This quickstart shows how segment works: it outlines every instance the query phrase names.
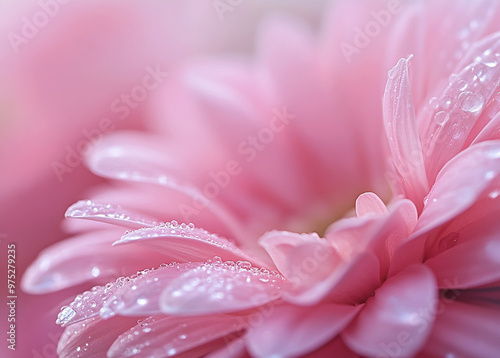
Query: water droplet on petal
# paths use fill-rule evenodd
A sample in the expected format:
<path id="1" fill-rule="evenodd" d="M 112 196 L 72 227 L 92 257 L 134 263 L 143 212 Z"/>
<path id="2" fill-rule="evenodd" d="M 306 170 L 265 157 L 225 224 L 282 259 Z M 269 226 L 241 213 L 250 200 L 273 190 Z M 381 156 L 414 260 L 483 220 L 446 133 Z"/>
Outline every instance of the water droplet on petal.
<path id="1" fill-rule="evenodd" d="M 457 83 L 457 86 L 460 91 L 463 91 L 467 89 L 468 85 L 468 83 L 467 82 L 463 80 L 459 80 Z"/>
<path id="2" fill-rule="evenodd" d="M 458 101 L 459 99 L 459 103 L 461 103 L 460 108 L 464 111 L 473 113 L 482 110 L 484 103 L 484 99 L 482 95 L 476 93 L 468 92 L 462 92 L 459 96 Z"/>
<path id="3" fill-rule="evenodd" d="M 450 116 L 450 115 L 448 112 L 444 111 L 440 111 L 436 113 L 434 117 L 435 120 L 438 125 L 443 125 L 449 120 Z"/>
<path id="4" fill-rule="evenodd" d="M 439 107 L 439 99 L 437 97 L 433 97 L 429 100 L 429 104 L 431 108 L 435 110 L 436 109 Z"/>
<path id="5" fill-rule="evenodd" d="M 63 306 L 61 309 L 61 311 L 58 315 L 56 322 L 58 324 L 62 325 L 71 320 L 76 314 L 76 312 L 71 308 L 67 306 Z"/>

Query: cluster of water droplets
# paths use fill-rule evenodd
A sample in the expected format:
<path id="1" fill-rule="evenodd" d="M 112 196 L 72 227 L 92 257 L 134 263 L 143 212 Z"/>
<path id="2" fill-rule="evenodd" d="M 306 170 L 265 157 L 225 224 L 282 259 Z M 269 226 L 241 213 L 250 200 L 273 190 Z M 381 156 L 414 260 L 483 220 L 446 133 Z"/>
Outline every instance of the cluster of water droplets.
<path id="1" fill-rule="evenodd" d="M 148 218 L 142 217 L 144 216 L 135 215 L 124 209 L 119 205 L 108 204 L 100 203 L 89 200 L 81 200 L 70 207 L 66 213 L 66 217 L 79 218 L 97 218 L 110 220 L 117 220 L 131 222 L 135 223 L 139 226 L 147 226 L 149 227 L 158 225 L 158 222 Z"/>
<path id="2" fill-rule="evenodd" d="M 116 343 L 122 347 L 125 346 L 125 349 L 119 349 L 120 356 L 129 357 L 136 356 L 138 355 L 151 346 L 151 340 L 147 339 L 147 335 L 155 333 L 154 328 L 158 322 L 165 318 L 158 316 L 150 316 L 137 322 L 138 324 L 120 336 Z M 159 356 L 172 356 L 178 353 L 177 349 L 175 347 L 182 341 L 186 340 L 188 336 L 187 332 L 188 324 L 184 323 L 179 323 L 176 328 L 178 334 L 174 337 L 169 337 L 170 339 L 154 349 L 155 353 Z"/>
<path id="3" fill-rule="evenodd" d="M 499 94 L 494 93 L 499 73 L 500 52 L 496 51 L 492 48 L 487 48 L 474 58 L 459 74 L 454 73 L 449 76 L 449 85 L 444 94 L 441 98 L 433 97 L 429 99 L 429 107 L 432 112 L 432 131 L 427 134 L 430 142 L 424 143 L 431 153 L 436 144 L 452 141 L 459 141 L 464 142 L 481 114 L 485 111 L 490 117 L 500 109 Z"/>
<path id="4" fill-rule="evenodd" d="M 187 224 L 185 223 L 179 223 L 175 220 L 168 222 L 163 222 L 153 227 L 147 227 L 134 230 L 130 230 L 124 233 L 121 240 L 130 241 L 136 239 L 153 238 L 169 236 L 183 237 L 203 241 L 215 246 L 226 249 L 239 250 L 232 242 L 225 238 L 197 227 L 192 223 Z"/>
<path id="5" fill-rule="evenodd" d="M 179 269 L 179 264 L 174 262 L 167 264 L 162 264 L 159 268 L 153 269 L 147 269 L 140 271 L 129 277 L 120 277 L 104 286 L 96 286 L 91 289 L 79 295 L 67 306 L 63 306 L 60 311 L 57 318 L 56 323 L 65 326 L 69 324 L 75 323 L 88 318 L 99 315 L 103 318 L 108 318 L 114 315 L 114 311 L 108 306 L 116 305 L 118 301 L 115 295 L 118 290 L 125 286 L 130 286 L 133 290 L 133 284 L 138 280 L 158 270 L 167 269 Z"/>
<path id="6" fill-rule="evenodd" d="M 181 280 L 174 281 L 165 292 L 166 302 L 169 307 L 184 307 L 187 301 L 191 306 L 194 301 L 201 299 L 212 307 L 215 303 L 223 311 L 226 303 L 231 303 L 230 310 L 236 307 L 245 308 L 255 307 L 278 298 L 281 294 L 281 288 L 288 282 L 280 273 L 263 268 L 254 267 L 249 261 L 224 261 L 217 256 L 183 275 Z M 190 307 L 196 312 L 200 307 Z"/>
<path id="7" fill-rule="evenodd" d="M 68 306 L 63 306 L 58 315 L 56 323 L 64 326 L 75 323 L 94 316 L 99 316 L 105 319 L 112 317 L 124 306 L 122 295 L 117 291 L 121 289 L 135 291 L 140 283 L 147 286 L 149 295 L 156 295 L 154 300 L 140 294 L 134 304 L 141 306 L 153 304 L 159 305 L 157 301 L 160 292 L 166 288 L 173 281 L 179 277 L 179 285 L 174 285 L 171 291 L 172 296 L 179 298 L 195 290 L 208 294 L 210 299 L 216 300 L 229 299 L 234 291 L 245 286 L 255 288 L 256 284 L 261 285 L 267 284 L 272 286 L 277 290 L 285 284 L 286 280 L 281 274 L 262 268 L 254 267 L 249 261 L 224 261 L 218 256 L 203 263 L 176 263 L 162 264 L 158 268 L 142 270 L 129 277 L 120 277 L 114 282 L 109 283 L 104 286 L 95 286 L 90 290 L 78 295 Z M 157 278 L 163 272 L 160 270 L 173 270 L 173 274 L 169 276 L 167 280 L 162 281 Z M 220 273 L 226 274 L 221 277 Z"/>

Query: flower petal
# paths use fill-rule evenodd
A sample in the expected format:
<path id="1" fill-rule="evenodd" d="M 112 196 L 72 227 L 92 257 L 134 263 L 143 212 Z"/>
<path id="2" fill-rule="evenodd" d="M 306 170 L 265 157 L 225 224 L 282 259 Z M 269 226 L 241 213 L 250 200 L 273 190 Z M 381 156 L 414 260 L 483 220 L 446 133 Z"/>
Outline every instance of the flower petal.
<path id="1" fill-rule="evenodd" d="M 121 315 L 144 316 L 161 313 L 159 306 L 159 296 L 164 287 L 175 278 L 192 269 L 199 265 L 192 263 L 181 264 L 171 263 L 170 265 L 162 264 L 159 268 L 151 270 L 147 269 L 138 272 L 130 277 L 120 277 L 114 282 L 110 282 L 103 286 L 96 286 L 91 289 L 79 295 L 67 306 L 62 307 L 56 322 L 64 326 L 76 323 L 85 319 L 99 315 L 103 318 L 107 319 L 114 316 L 118 313 Z"/>
<path id="2" fill-rule="evenodd" d="M 258 326 L 254 327 L 250 324 L 246 338 L 250 353 L 256 357 L 280 357 L 299 356 L 310 352 L 320 347 L 338 334 L 352 319 L 362 306 L 357 307 L 344 305 L 327 304 L 308 307 L 284 305 L 271 308 L 271 313 L 265 311 L 256 313 L 262 316 Z"/>
<path id="3" fill-rule="evenodd" d="M 169 314 L 195 315 L 238 311 L 260 306 L 281 297 L 281 290 L 286 284 L 285 278 L 275 272 L 271 272 L 266 269 L 258 269 L 245 262 L 235 263 L 231 261 L 223 262 L 217 257 L 182 275 L 167 286 L 160 297 L 160 306 L 163 312 Z"/>
<path id="4" fill-rule="evenodd" d="M 140 214 L 134 213 L 124 209 L 118 205 L 106 204 L 90 201 L 92 200 L 81 200 L 69 207 L 65 214 L 66 218 L 78 218 L 98 221 L 115 224 L 126 227 L 136 229 L 143 227 L 150 227 L 158 225 L 160 223 L 152 219 Z"/>
<path id="5" fill-rule="evenodd" d="M 425 263 L 435 274 L 440 288 L 456 288 L 460 289 L 467 288 L 476 287 L 494 282 L 500 279 L 500 239 L 498 236 L 498 229 L 492 231 L 484 236 L 479 236 L 475 235 L 473 240 L 462 243 L 460 241 L 454 246 L 432 258 L 428 259 Z"/>
<path id="6" fill-rule="evenodd" d="M 386 131 L 392 156 L 392 161 L 397 172 L 406 196 L 414 202 L 419 210 L 422 206 L 422 201 L 428 191 L 429 185 L 426 176 L 422 149 L 416 123 L 411 93 L 408 69 L 410 58 L 408 59 L 401 59 L 396 66 L 389 73 L 389 79 L 387 83 L 384 98 L 384 118 Z"/>
<path id="7" fill-rule="evenodd" d="M 154 142 L 154 138 L 150 139 L 133 134 L 126 134 L 122 133 L 104 138 L 102 144 L 88 157 L 88 166 L 97 175 L 108 178 L 133 182 L 155 184 L 183 194 L 210 211 L 234 233 L 235 237 L 239 238 L 244 237 L 242 228 L 231 212 L 215 200 L 211 200 L 192 184 L 182 179 L 182 175 L 172 169 L 175 165 L 170 165 L 171 160 L 165 157 L 165 146 Z"/>
<path id="8" fill-rule="evenodd" d="M 430 327 L 433 320 L 433 316 L 424 321 L 422 314 L 431 311 L 437 299 L 437 288 L 432 272 L 423 265 L 415 265 L 409 267 L 394 277 L 386 281 L 376 292 L 374 297 L 367 301 L 364 308 L 353 322 L 342 334 L 342 338 L 351 349 L 362 355 L 370 356 L 387 355 L 386 348 L 397 346 L 399 356 L 405 357 L 415 355 L 425 342 L 430 332 Z"/>
<path id="9" fill-rule="evenodd" d="M 413 237 L 417 237 L 447 222 L 473 205 L 485 191 L 497 185 L 500 179 L 500 141 L 481 142 L 465 150 L 447 163 L 439 174 L 426 200 L 425 207 L 420 217 Z"/>
<path id="10" fill-rule="evenodd" d="M 415 205 L 410 201 L 406 199 L 398 199 L 389 205 L 387 214 L 369 217 L 357 218 L 348 218 L 339 221 L 330 226 L 325 236 L 329 242 L 342 256 L 346 261 L 351 259 L 360 253 L 369 252 L 376 256 L 380 264 L 380 277 L 382 280 L 386 278 L 393 260 L 398 257 L 394 253 L 400 246 L 404 244 L 412 232 L 417 222 L 417 211 Z"/>
<path id="11" fill-rule="evenodd" d="M 137 318 L 118 317 L 108 320 L 104 320 L 99 317 L 93 317 L 81 322 L 68 326 L 65 330 L 58 343 L 57 351 L 59 358 L 86 358 L 105 357 L 106 353 L 116 337 L 137 323 Z"/>
<path id="12" fill-rule="evenodd" d="M 161 293 L 172 281 L 188 271 L 197 267 L 201 264 L 195 263 L 186 263 L 182 264 L 172 263 L 170 264 L 161 266 L 157 269 L 144 271 L 139 275 L 134 276 L 123 285 L 115 290 L 112 295 L 103 303 L 100 312 L 101 316 L 113 316 L 117 314 L 126 316 L 153 315 L 161 313 L 160 304 L 160 297 Z"/>
<path id="13" fill-rule="evenodd" d="M 363 217 L 367 217 L 377 215 L 383 215 L 388 214 L 387 208 L 383 202 L 376 194 L 369 192 L 362 194 L 357 198 L 355 208 L 356 206 L 356 214 L 359 218 Z"/>
<path id="14" fill-rule="evenodd" d="M 42 251 L 35 261 L 26 271 L 21 282 L 22 287 L 26 292 L 38 294 L 52 292 L 76 285 L 91 280 L 103 283 L 122 275 L 130 275 L 147 266 L 154 265 L 159 265 L 165 261 L 165 256 L 146 249 L 134 247 L 112 247 L 112 241 L 121 235 L 122 230 L 108 230 L 85 233 L 57 243 Z"/>
<path id="15" fill-rule="evenodd" d="M 224 341 L 224 337 L 242 330 L 241 320 L 234 316 L 216 315 L 211 316 L 189 317 L 163 316 L 153 316 L 147 318 L 119 336 L 114 342 L 109 349 L 107 357 L 111 358 L 118 357 L 153 357 L 157 358 L 173 356 L 184 353 L 188 353 L 187 357 L 200 357 L 230 342 L 231 336 Z"/>
<path id="16" fill-rule="evenodd" d="M 377 258 L 369 252 L 363 252 L 355 257 L 345 261 L 328 243 L 325 239 L 321 239 L 315 234 L 297 234 L 286 232 L 272 232 L 263 236 L 260 240 L 260 244 L 266 248 L 276 264 L 279 270 L 293 285 L 286 290 L 285 300 L 301 305 L 309 305 L 316 304 L 325 299 L 335 302 L 348 304 L 361 302 L 380 284 L 379 273 L 379 264 Z"/>
<path id="17" fill-rule="evenodd" d="M 340 256 L 333 250 L 325 239 L 321 239 L 317 234 L 298 234 L 287 232 L 279 232 L 276 231 L 267 233 L 259 239 L 259 244 L 264 247 L 270 255 L 279 271 L 290 281 L 298 286 L 307 285 L 313 285 L 315 281 L 323 279 L 331 273 L 341 260 Z"/>
<path id="18" fill-rule="evenodd" d="M 471 142 L 473 138 L 486 123 L 481 117 L 485 107 L 497 90 L 500 83 L 500 68 L 497 64 L 498 59 L 494 55 L 500 52 L 500 35 L 496 34 L 486 38 L 472 47 L 466 57 L 458 73 L 451 79 L 449 84 L 440 97 L 436 99 L 437 104 L 434 109 L 430 107 L 421 114 L 433 119 L 421 130 L 422 146 L 425 150 L 427 174 L 430 183 L 432 183 L 443 166 L 463 149 L 466 144 Z"/>
<path id="19" fill-rule="evenodd" d="M 169 223 L 164 223 L 153 228 L 146 228 L 127 233 L 113 245 L 122 246 L 126 244 L 136 243 L 172 258 L 176 261 L 205 261 L 215 256 L 219 256 L 226 260 L 232 260 L 239 261 L 241 260 L 254 262 L 260 266 L 269 267 L 256 258 L 250 256 L 240 249 L 233 243 L 224 238 L 195 227 L 191 224 L 178 224 L 176 220 Z"/>
<path id="20" fill-rule="evenodd" d="M 456 301 L 457 302 L 449 302 L 443 305 L 443 309 L 437 317 L 429 339 L 422 352 L 428 355 L 426 356 L 435 357 L 454 356 L 468 358 L 480 357 L 489 358 L 496 358 L 500 349 L 500 342 L 498 338 L 498 332 L 500 332 L 500 313 L 497 307 L 483 307 L 476 305 L 472 305 Z"/>

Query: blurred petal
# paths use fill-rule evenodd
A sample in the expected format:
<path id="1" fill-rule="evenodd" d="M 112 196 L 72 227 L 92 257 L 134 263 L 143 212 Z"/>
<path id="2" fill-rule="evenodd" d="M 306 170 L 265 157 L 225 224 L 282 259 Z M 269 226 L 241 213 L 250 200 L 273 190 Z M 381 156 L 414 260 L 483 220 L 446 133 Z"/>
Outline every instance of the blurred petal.
<path id="1" fill-rule="evenodd" d="M 27 292 L 40 294 L 51 292 L 77 285 L 90 280 L 108 281 L 119 276 L 130 275 L 148 266 L 159 265 L 165 261 L 165 256 L 146 249 L 134 247 L 122 247 L 116 248 L 111 245 L 114 240 L 121 235 L 121 231 L 108 230 L 85 233 L 55 244 L 42 251 L 33 264 L 28 268 L 23 277 L 22 288 Z"/>
<path id="2" fill-rule="evenodd" d="M 241 320 L 234 316 L 212 315 L 213 316 L 191 317 L 161 316 L 147 317 L 129 330 L 120 335 L 114 342 L 110 348 L 107 357 L 111 358 L 118 357 L 152 357 L 157 358 L 175 356 L 186 352 L 186 357 L 200 357 L 230 342 L 230 340 L 217 340 L 242 329 Z"/>
<path id="3" fill-rule="evenodd" d="M 500 350 L 500 342 L 498 338 L 498 332 L 500 332 L 500 313 L 497 307 L 494 308 L 468 304 L 460 302 L 447 302 L 442 305 L 440 313 L 437 317 L 432 330 L 430 337 L 423 350 L 423 353 L 430 357 L 434 358 L 448 356 L 454 356 L 468 358 L 482 357 L 487 358 L 497 358 Z"/>

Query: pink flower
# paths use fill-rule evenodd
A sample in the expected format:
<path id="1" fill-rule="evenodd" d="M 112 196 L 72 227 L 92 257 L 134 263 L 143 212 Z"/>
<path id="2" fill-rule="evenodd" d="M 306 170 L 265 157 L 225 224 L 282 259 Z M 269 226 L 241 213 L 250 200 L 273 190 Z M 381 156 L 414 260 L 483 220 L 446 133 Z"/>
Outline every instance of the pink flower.
<path id="1" fill-rule="evenodd" d="M 331 43 L 337 44 L 342 28 L 323 29 L 318 41 L 293 22 L 270 21 L 261 34 L 255 63 L 238 60 L 193 61 L 169 81 L 152 110 L 154 134 L 120 133 L 107 137 L 86 162 L 94 173 L 123 183 L 95 190 L 92 200 L 78 202 L 67 210 L 67 217 L 88 220 L 87 225 L 68 223 L 76 236 L 45 251 L 24 276 L 25 287 L 41 294 L 88 281 L 103 284 L 83 293 L 62 309 L 57 322 L 67 327 L 57 347 L 61 356 L 231 356 L 279 357 L 298 356 L 384 357 L 439 356 L 495 357 L 500 348 L 496 337 L 500 327 L 500 244 L 497 225 L 500 143 L 496 138 L 499 45 L 497 30 L 485 11 L 499 12 L 486 1 L 473 4 L 460 3 L 443 23 L 449 27 L 439 33 L 433 23 L 442 21 L 444 5 L 414 2 L 390 25 L 399 32 L 381 44 L 391 58 L 403 51 L 413 52 L 418 81 L 410 81 L 409 58 L 403 59 L 389 73 L 382 110 L 379 67 L 383 61 L 365 65 L 379 49 L 375 42 L 362 53 L 341 54 L 353 64 L 343 67 Z M 387 206 L 374 192 L 358 196 L 354 215 L 348 213 L 351 199 L 367 189 L 388 197 L 383 179 L 387 158 L 394 195 Z M 433 58 L 408 45 L 408 34 L 421 19 L 425 19 L 419 40 L 429 44 Z M 458 53 L 450 59 L 438 39 L 449 38 L 455 25 L 458 38 L 449 40 Z M 360 3 L 354 2 L 335 15 L 352 19 Z M 378 136 L 385 125 L 390 154 L 388 159 Z M 357 76 L 342 89 L 330 84 L 348 75 Z M 158 223 L 167 218 L 197 223 Z M 359 94 L 365 94 L 363 106 L 359 106 Z M 373 82 L 365 79 L 375 70 Z"/>

